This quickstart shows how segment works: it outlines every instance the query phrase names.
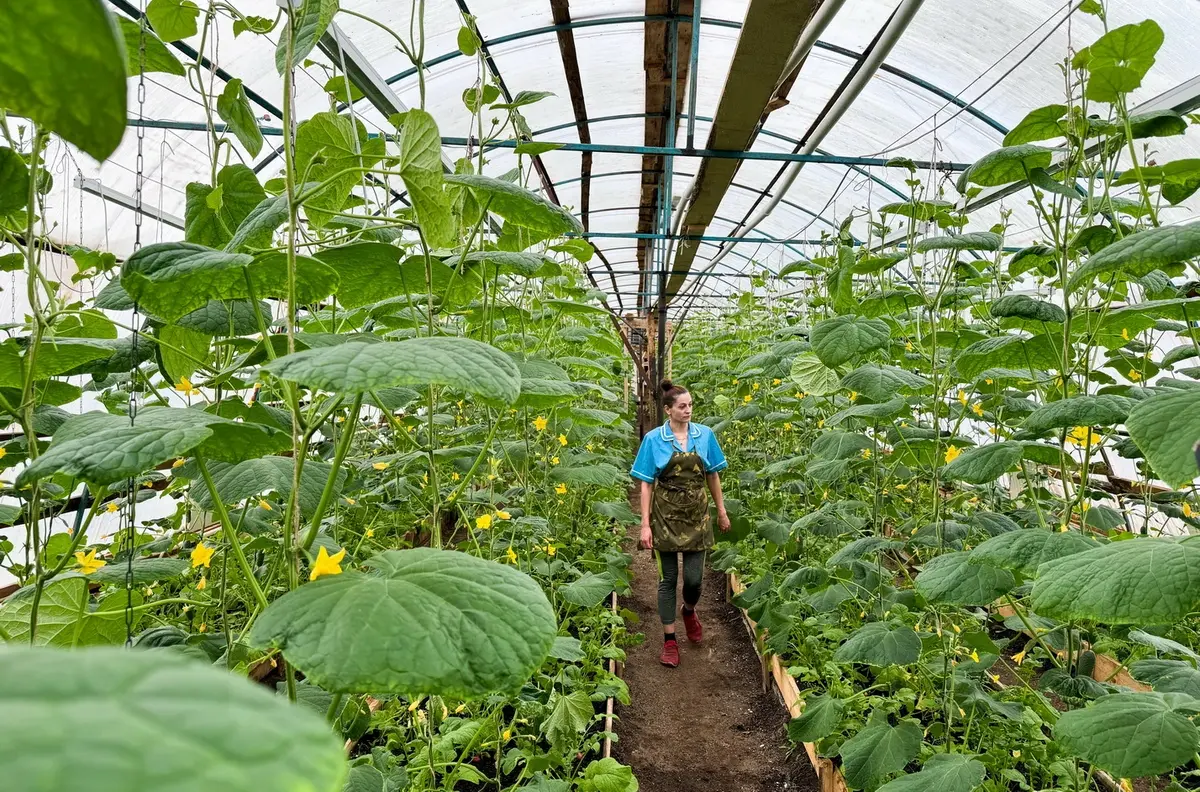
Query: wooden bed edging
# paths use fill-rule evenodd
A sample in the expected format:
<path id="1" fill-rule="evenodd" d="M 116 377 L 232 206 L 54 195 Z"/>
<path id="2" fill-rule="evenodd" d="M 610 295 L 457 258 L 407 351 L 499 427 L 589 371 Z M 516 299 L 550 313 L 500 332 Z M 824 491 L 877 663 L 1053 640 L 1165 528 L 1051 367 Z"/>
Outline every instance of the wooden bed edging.
<path id="1" fill-rule="evenodd" d="M 610 758 L 612 750 L 612 741 L 611 737 L 613 724 L 614 710 L 614 697 L 610 696 L 606 702 L 604 725 L 605 736 L 602 747 L 602 758 Z M 611 593 L 610 602 L 610 609 L 615 615 L 618 611 L 618 596 L 615 590 Z M 615 659 L 610 658 L 608 663 L 610 675 L 619 676 L 620 669 Z"/>
<path id="2" fill-rule="evenodd" d="M 757 626 L 744 609 L 738 608 L 749 633 L 753 644 L 762 664 L 763 684 L 764 690 L 768 688 L 768 680 L 773 680 L 777 691 L 792 718 L 798 717 L 804 709 L 804 700 L 795 680 L 783 667 L 778 657 L 774 655 L 768 655 L 757 633 Z M 803 746 L 817 775 L 822 792 L 848 792 L 848 788 L 842 775 L 831 759 L 818 757 L 814 743 L 804 742 Z M 733 594 L 741 593 L 745 588 L 735 574 L 726 575 L 726 597 L 731 599 Z"/>

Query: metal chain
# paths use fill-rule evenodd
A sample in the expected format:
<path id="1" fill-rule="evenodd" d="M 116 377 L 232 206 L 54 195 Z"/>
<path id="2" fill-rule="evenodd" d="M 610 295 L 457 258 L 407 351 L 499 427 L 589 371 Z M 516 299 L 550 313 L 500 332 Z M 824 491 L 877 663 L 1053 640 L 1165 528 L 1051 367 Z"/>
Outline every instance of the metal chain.
<path id="1" fill-rule="evenodd" d="M 135 171 L 135 205 L 134 212 L 135 236 L 133 249 L 135 253 L 142 248 L 143 204 L 144 146 L 145 128 L 142 122 L 145 116 L 146 87 L 144 74 L 146 61 L 146 36 L 147 20 L 145 12 L 145 0 L 140 1 L 138 77 L 137 93 L 138 117 Z M 126 637 L 125 644 L 128 648 L 133 642 L 133 565 L 136 543 L 136 480 L 131 476 L 127 481 L 127 535 L 125 579 L 126 593 L 125 621 Z M 140 308 L 135 300 L 132 317 L 132 349 L 130 372 L 128 411 L 132 427 L 135 421 L 137 409 L 137 392 L 136 377 L 139 361 Z"/>

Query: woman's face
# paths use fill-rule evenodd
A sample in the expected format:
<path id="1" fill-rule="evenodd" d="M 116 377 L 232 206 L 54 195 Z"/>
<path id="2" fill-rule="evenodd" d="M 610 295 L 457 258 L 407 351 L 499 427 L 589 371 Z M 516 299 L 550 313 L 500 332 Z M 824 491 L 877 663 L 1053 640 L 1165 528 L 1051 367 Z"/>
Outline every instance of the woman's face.
<path id="1" fill-rule="evenodd" d="M 692 397 L 690 393 L 684 393 L 678 397 L 672 405 L 666 409 L 671 420 L 676 423 L 685 423 L 690 422 L 692 411 Z"/>

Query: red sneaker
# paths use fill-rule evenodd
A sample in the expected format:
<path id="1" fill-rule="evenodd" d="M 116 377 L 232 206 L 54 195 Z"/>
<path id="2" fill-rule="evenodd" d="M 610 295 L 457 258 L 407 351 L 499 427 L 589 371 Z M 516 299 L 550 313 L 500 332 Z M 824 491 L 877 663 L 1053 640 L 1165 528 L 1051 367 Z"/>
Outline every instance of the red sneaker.
<path id="1" fill-rule="evenodd" d="M 680 660 L 677 642 L 673 640 L 664 642 L 663 649 L 660 658 L 662 664 L 669 667 L 678 667 Z"/>
<path id="2" fill-rule="evenodd" d="M 694 610 L 690 614 L 681 610 L 681 612 L 688 640 L 693 643 L 701 643 L 703 634 L 702 626 Z"/>

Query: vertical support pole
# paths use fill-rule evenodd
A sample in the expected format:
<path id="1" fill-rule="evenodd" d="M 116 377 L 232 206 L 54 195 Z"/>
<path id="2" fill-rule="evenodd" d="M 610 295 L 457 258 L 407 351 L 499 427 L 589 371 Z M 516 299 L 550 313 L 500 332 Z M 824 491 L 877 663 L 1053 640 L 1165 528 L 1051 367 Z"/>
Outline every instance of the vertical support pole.
<path id="1" fill-rule="evenodd" d="M 689 87 L 688 91 L 689 99 L 687 137 L 687 148 L 694 151 L 694 132 L 696 112 L 698 77 L 698 58 L 700 43 L 701 9 L 701 0 L 694 0 L 689 73 Z"/>
<path id="2" fill-rule="evenodd" d="M 659 195 L 661 233 L 664 238 L 661 242 L 661 272 L 659 281 L 657 347 L 655 385 L 665 377 L 667 308 L 666 289 L 668 279 L 670 242 L 668 238 L 671 226 L 672 196 L 673 156 L 668 154 L 665 158 Z M 676 143 L 678 120 L 677 116 L 678 60 L 678 0 L 672 0 L 669 33 L 669 43 L 671 58 L 670 92 L 667 133 L 667 146 L 674 149 Z M 663 421 L 663 410 L 661 392 L 656 388 L 656 398 L 659 406 L 658 413 L 659 422 Z M 696 34 L 694 25 L 692 33 L 694 39 Z"/>

